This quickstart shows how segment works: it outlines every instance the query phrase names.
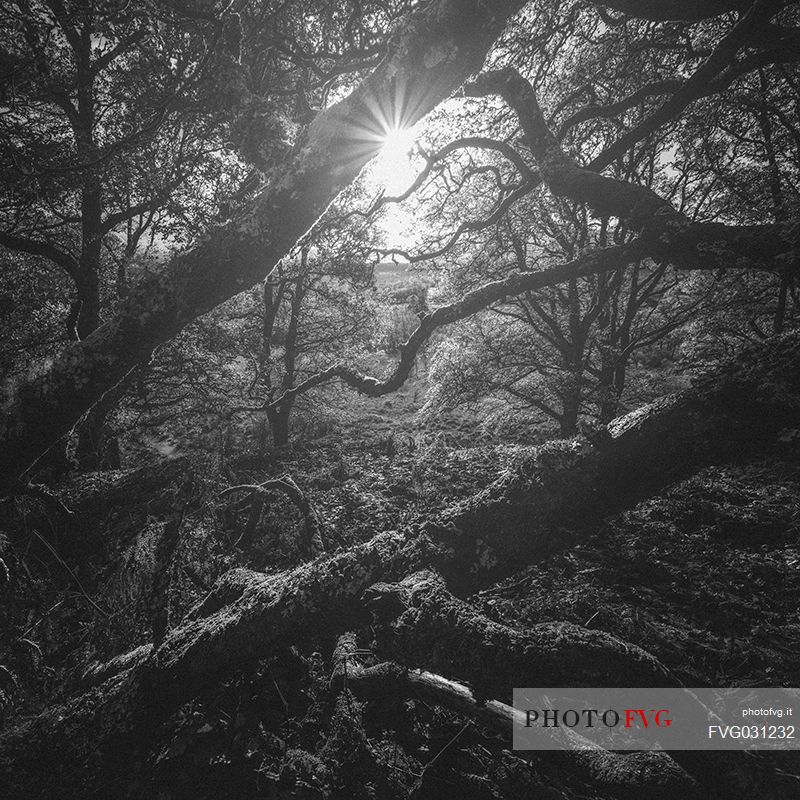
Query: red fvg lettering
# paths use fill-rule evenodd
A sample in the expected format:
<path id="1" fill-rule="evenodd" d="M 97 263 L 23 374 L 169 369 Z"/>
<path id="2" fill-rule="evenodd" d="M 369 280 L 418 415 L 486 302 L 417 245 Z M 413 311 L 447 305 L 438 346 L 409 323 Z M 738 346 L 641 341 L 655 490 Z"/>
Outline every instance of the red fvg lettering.
<path id="1" fill-rule="evenodd" d="M 636 726 L 640 726 L 646 729 L 652 724 L 656 727 L 669 727 L 672 721 L 669 717 L 669 709 L 624 709 L 625 719 L 624 728 L 630 728 Z"/>
<path id="2" fill-rule="evenodd" d="M 613 709 L 600 710 L 596 709 L 551 709 L 526 709 L 525 727 L 529 728 L 538 725 L 545 728 L 558 727 L 562 726 L 572 728 L 581 727 L 592 728 L 596 726 L 617 727 L 623 719 L 621 713 Z M 667 708 L 652 709 L 625 709 L 622 713 L 624 717 L 624 728 L 662 728 L 669 727 L 672 721 Z"/>

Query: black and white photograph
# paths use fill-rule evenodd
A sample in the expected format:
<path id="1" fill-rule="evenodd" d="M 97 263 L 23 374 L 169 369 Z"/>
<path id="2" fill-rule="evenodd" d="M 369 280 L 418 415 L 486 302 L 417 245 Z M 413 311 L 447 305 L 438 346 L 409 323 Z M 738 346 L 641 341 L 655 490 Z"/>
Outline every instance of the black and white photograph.
<path id="1" fill-rule="evenodd" d="M 773 0 L 0 0 L 0 799 L 12 800 L 793 800 L 800 792 L 800 1 Z"/>

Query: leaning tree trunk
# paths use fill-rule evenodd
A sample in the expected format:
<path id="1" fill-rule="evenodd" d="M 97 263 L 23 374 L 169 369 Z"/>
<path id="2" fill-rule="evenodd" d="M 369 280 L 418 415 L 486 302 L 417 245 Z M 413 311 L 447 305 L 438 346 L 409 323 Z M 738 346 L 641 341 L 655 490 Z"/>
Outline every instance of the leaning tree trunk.
<path id="1" fill-rule="evenodd" d="M 272 576 L 239 569 L 224 575 L 216 587 L 156 649 L 143 648 L 119 662 L 128 671 L 100 670 L 108 682 L 6 734 L 0 742 L 0 779 L 24 795 L 64 797 L 63 784 L 80 774 L 84 792 L 135 762 L 137 749 L 178 706 L 232 673 L 282 646 L 355 629 L 372 619 L 363 594 L 375 584 L 399 581 L 420 569 L 435 569 L 454 595 L 465 595 L 514 572 L 545 555 L 590 535 L 606 515 L 619 511 L 707 464 L 751 455 L 772 444 L 782 429 L 797 425 L 800 406 L 800 336 L 789 335 L 746 352 L 696 382 L 695 387 L 652 404 L 612 423 L 605 439 L 551 443 L 537 449 L 481 493 L 447 511 L 431 523 L 399 532 L 384 532 L 351 549 Z M 547 659 L 564 631 L 539 628 L 519 638 L 508 630 L 490 629 L 497 640 L 538 650 L 542 669 L 559 661 Z M 446 615 L 429 614 L 412 655 L 419 664 L 426 658 L 420 648 L 427 638 L 433 648 L 447 623 L 468 625 L 468 612 L 454 600 L 455 606 Z M 621 654 L 609 636 L 585 642 L 603 650 L 611 681 L 619 673 Z M 634 652 L 628 665 L 630 676 L 658 675 L 658 667 Z M 567 646 L 574 664 L 580 660 L 579 632 L 570 629 Z M 489 657 L 477 647 L 476 659 Z"/>

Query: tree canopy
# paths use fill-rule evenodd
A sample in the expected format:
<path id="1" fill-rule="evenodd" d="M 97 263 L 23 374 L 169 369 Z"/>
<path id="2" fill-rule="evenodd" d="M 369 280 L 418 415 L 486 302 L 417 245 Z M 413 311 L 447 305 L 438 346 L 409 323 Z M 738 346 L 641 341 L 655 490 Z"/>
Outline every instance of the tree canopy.
<path id="1" fill-rule="evenodd" d="M 375 248 L 382 259 L 401 253 L 413 261 L 476 260 L 481 238 L 517 214 L 525 230 L 524 204 L 544 193 L 590 210 L 592 229 L 604 227 L 607 241 L 562 258 L 531 257 L 518 271 L 487 283 L 422 318 L 391 377 L 375 380 L 337 363 L 307 379 L 315 385 L 337 377 L 372 395 L 397 388 L 419 347 L 437 328 L 511 295 L 640 262 L 703 270 L 748 269 L 784 276 L 778 316 L 783 316 L 795 266 L 797 142 L 793 103 L 797 41 L 795 4 L 786 2 L 669 4 L 502 3 L 440 2 L 415 10 L 402 4 L 348 5 L 334 12 L 327 5 L 246 3 L 218 17 L 203 5 L 132 9 L 125 5 L 21 4 L 7 8 L 3 23 L 13 35 L 3 54 L 10 87 L 3 117 L 6 166 L 4 245 L 47 260 L 65 270 L 74 286 L 65 321 L 70 338 L 78 338 L 39 377 L 18 386 L 5 421 L 3 475 L 20 475 L 106 392 L 189 322 L 268 274 L 310 229 L 325 223 L 328 206 L 378 152 L 388 131 L 416 124 L 467 80 L 460 96 L 429 118 L 414 150 L 418 175 L 404 195 L 428 221 L 409 246 Z M 163 264 L 130 280 L 127 266 L 148 230 Z M 365 214 L 396 203 L 384 194 Z M 119 267 L 111 279 L 103 247 Z M 467 81 L 488 57 L 486 71 Z"/>

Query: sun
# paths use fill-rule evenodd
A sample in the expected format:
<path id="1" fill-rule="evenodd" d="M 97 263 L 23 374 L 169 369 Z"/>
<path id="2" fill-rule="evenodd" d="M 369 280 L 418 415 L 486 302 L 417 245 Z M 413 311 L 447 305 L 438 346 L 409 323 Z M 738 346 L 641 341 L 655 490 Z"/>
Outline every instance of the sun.
<path id="1" fill-rule="evenodd" d="M 411 185 L 417 174 L 413 161 L 413 151 L 416 141 L 416 134 L 413 128 L 395 127 L 385 132 L 380 153 L 373 162 L 371 175 L 373 183 L 388 196 L 399 196 Z M 382 211 L 380 225 L 390 245 L 399 246 L 407 242 L 413 219 L 403 204 L 389 203 Z"/>
<path id="2" fill-rule="evenodd" d="M 373 179 L 391 195 L 398 194 L 405 190 L 413 180 L 416 174 L 412 162 L 412 153 L 416 138 L 415 129 L 398 127 L 389 130 L 384 134 L 382 147 L 373 167 Z"/>
<path id="3" fill-rule="evenodd" d="M 415 141 L 415 132 L 413 128 L 396 128 L 387 132 L 381 152 L 381 156 L 393 158 L 398 157 L 406 157 L 413 146 Z"/>

